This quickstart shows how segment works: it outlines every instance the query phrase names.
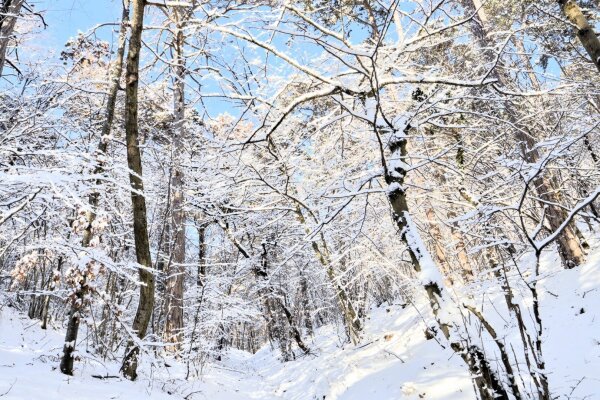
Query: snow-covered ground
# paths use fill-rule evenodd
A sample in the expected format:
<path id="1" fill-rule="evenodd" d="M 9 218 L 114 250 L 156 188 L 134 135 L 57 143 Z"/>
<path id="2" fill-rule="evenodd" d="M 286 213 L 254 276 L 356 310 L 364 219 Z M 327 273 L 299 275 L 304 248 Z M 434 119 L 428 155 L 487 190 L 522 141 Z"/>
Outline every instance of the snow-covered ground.
<path id="1" fill-rule="evenodd" d="M 4 398 L 13 399 L 131 399 L 144 398 L 163 399 L 183 398 L 198 399 L 368 399 L 419 398 L 419 394 L 427 399 L 473 399 L 470 380 L 458 357 L 453 357 L 451 352 L 444 351 L 433 341 L 425 340 L 418 316 L 407 307 L 393 306 L 375 309 L 369 325 L 369 338 L 356 348 L 350 345 L 341 346 L 337 332 L 322 330 L 311 345 L 317 354 L 303 357 L 293 362 L 281 363 L 268 346 L 254 355 L 233 349 L 222 362 L 209 367 L 199 380 L 187 382 L 177 378 L 185 376 L 184 366 L 169 362 L 172 366 L 163 370 L 146 366 L 137 382 L 133 383 L 120 378 L 99 379 L 91 376 L 118 375 L 118 364 L 101 362 L 91 355 L 80 351 L 83 360 L 77 364 L 76 377 L 65 377 L 57 370 L 63 337 L 60 332 L 40 330 L 39 324 L 7 308 L 3 308 L 0 323 L 0 394 L 7 392 Z"/>
<path id="2" fill-rule="evenodd" d="M 470 400 L 475 398 L 471 382 L 461 359 L 432 340 L 425 340 L 423 322 L 415 306 L 396 304 L 373 309 L 366 325 L 365 338 L 359 346 L 342 345 L 337 331 L 331 327 L 321 329 L 309 342 L 315 354 L 282 364 L 268 345 L 254 355 L 236 350 L 230 351 L 223 361 L 207 366 L 200 378 L 185 381 L 185 366 L 169 360 L 170 367 L 151 366 L 146 357 L 138 381 L 133 383 L 118 377 L 99 379 L 91 376 L 119 375 L 117 362 L 104 362 L 85 352 L 84 346 L 80 346 L 81 361 L 76 364 L 76 377 L 65 377 L 57 369 L 63 338 L 62 332 L 40 329 L 39 324 L 7 307 L 2 308 L 0 316 L 0 396 L 4 399 L 181 399 L 207 399 L 216 400 L 261 399 L 319 400 L 422 399 Z M 560 269 L 552 258 L 545 258 L 547 276 L 541 284 L 542 314 L 545 332 L 544 350 L 552 393 L 562 399 L 600 399 L 600 253 L 591 256 L 587 265 L 570 271 Z M 509 327 L 513 324 L 508 318 L 503 327 Z"/>

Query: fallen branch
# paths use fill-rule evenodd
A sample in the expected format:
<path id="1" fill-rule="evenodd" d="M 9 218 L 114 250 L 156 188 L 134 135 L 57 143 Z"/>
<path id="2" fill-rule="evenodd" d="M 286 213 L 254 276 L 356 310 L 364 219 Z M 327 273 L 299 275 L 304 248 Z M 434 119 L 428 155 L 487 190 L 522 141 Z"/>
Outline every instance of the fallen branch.
<path id="1" fill-rule="evenodd" d="M 99 379 L 107 379 L 116 378 L 120 378 L 120 376 L 112 375 L 103 375 L 105 376 L 99 375 L 90 375 L 94 378 Z"/>

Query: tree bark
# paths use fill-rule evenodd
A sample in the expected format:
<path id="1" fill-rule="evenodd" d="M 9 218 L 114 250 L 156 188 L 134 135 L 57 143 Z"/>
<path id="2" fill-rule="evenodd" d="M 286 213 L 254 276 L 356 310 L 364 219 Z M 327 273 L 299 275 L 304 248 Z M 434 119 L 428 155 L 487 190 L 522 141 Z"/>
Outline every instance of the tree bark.
<path id="1" fill-rule="evenodd" d="M 133 328 L 139 339 L 144 339 L 153 312 L 155 280 L 152 266 L 147 225 L 147 215 L 142 176 L 142 169 L 141 154 L 138 139 L 139 130 L 138 123 L 138 99 L 139 67 L 145 0 L 132 0 L 133 10 L 131 22 L 131 32 L 128 49 L 126 75 L 126 83 L 125 122 L 128 166 L 130 170 L 129 174 L 133 215 L 133 226 L 135 246 L 139 277 L 141 281 L 139 303 L 133 323 Z M 138 359 L 140 350 L 139 344 L 130 337 L 126 350 L 121 369 L 125 377 L 131 380 L 135 380 L 137 376 Z"/>
<path id="2" fill-rule="evenodd" d="M 172 261 L 169 265 L 166 288 L 167 314 L 166 319 L 165 338 L 167 342 L 173 343 L 172 350 L 179 349 L 183 338 L 184 321 L 183 316 L 183 308 L 185 248 L 185 220 L 183 180 L 183 171 L 181 167 L 181 156 L 183 152 L 183 144 L 185 113 L 185 61 L 183 53 L 184 45 L 182 11 L 180 7 L 174 7 L 173 18 L 175 22 L 175 35 L 173 43 L 174 58 L 173 65 L 174 120 L 173 125 L 172 152 L 172 171 L 171 186 L 173 191 L 172 208 L 172 228 L 174 239 L 172 250 Z"/>
<path id="3" fill-rule="evenodd" d="M 10 41 L 22 6 L 25 0 L 4 0 L 0 9 L 0 78 L 2 75 L 4 65 L 6 61 L 6 54 L 8 47 Z"/>
<path id="4" fill-rule="evenodd" d="M 590 57 L 596 67 L 600 72 L 600 42 L 593 28 L 590 24 L 575 0 L 558 0 L 558 4 L 559 4 L 563 13 L 574 26 L 576 34 L 581 43 Z"/>
<path id="5" fill-rule="evenodd" d="M 104 171 L 104 162 L 102 157 L 106 154 L 113 121 L 120 79 L 122 72 L 125 46 L 129 16 L 129 0 L 125 0 L 124 4 L 118 42 L 117 56 L 110 72 L 110 86 L 106 109 L 106 116 L 103 124 L 97 152 L 98 158 L 97 164 L 94 169 L 94 174 L 97 178 L 95 183 L 98 188 L 102 183 L 100 176 Z M 85 273 L 82 273 L 72 300 L 68 318 L 68 323 L 60 366 L 61 372 L 67 375 L 73 375 L 73 368 L 74 360 L 73 353 L 75 349 L 80 321 L 80 314 L 84 299 L 88 291 L 88 287 Z M 89 208 L 86 212 L 87 225 L 84 229 L 82 241 L 82 247 L 89 247 L 93 236 L 92 226 L 96 216 L 95 210 L 99 201 L 99 193 L 96 187 L 89 197 Z"/>
<path id="6" fill-rule="evenodd" d="M 536 191 L 542 202 L 541 206 L 549 209 L 546 213 L 551 230 L 555 231 L 559 229 L 562 223 L 567 218 L 567 213 L 562 207 L 558 206 L 561 202 L 560 196 L 556 191 L 553 184 L 553 178 L 538 177 L 532 181 Z M 519 145 L 523 159 L 529 164 L 534 165 L 541 158 L 533 135 L 528 127 L 519 122 L 518 113 L 513 103 L 508 100 L 506 108 L 509 120 L 515 127 L 515 137 Z M 576 232 L 571 225 L 558 236 L 557 241 L 560 257 L 565 268 L 572 268 L 580 265 L 586 260 Z M 482 8 L 479 0 L 468 0 L 462 2 L 471 14 L 477 11 L 479 21 L 474 21 L 470 24 L 470 28 L 475 38 L 482 48 L 490 47 L 485 25 L 487 18 Z M 507 86 L 509 78 L 495 69 L 489 74 L 504 86 Z M 492 56 L 486 52 L 483 57 L 488 61 L 492 61 Z"/>

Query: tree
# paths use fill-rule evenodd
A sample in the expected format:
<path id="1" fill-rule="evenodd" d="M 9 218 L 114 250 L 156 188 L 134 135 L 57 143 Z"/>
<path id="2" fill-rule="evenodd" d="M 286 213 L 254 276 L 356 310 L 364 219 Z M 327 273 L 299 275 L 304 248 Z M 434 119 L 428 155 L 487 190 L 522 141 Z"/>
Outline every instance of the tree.
<path id="1" fill-rule="evenodd" d="M 127 0 L 124 3 L 121 23 L 118 37 L 117 54 L 116 59 L 109 73 L 109 90 L 106 107 L 105 120 L 103 124 L 98 146 L 97 154 L 98 160 L 93 172 L 96 177 L 102 175 L 104 168 L 104 164 L 115 113 L 116 102 L 121 78 L 129 14 L 129 4 Z M 73 375 L 74 352 L 78 334 L 81 314 L 89 290 L 87 272 L 83 270 L 76 279 L 76 287 L 75 292 L 72 296 L 71 306 L 62 357 L 60 365 L 61 372 L 68 375 Z M 96 216 L 96 209 L 99 205 L 99 197 L 98 188 L 89 195 L 89 208 L 85 213 L 85 227 L 83 232 L 82 247 L 90 247 L 93 235 L 93 227 Z M 102 184 L 102 178 L 96 178 L 96 184 L 99 188 Z"/>
<path id="2" fill-rule="evenodd" d="M 151 258 L 147 225 L 147 215 L 142 172 L 141 154 L 139 145 L 138 116 L 138 102 L 139 68 L 144 12 L 146 0 L 132 0 L 131 32 L 129 40 L 125 80 L 126 86 L 125 120 L 127 151 L 127 157 L 131 190 L 131 197 L 133 216 L 133 227 L 135 243 L 135 249 L 139 275 L 141 284 L 139 302 L 132 328 L 135 334 L 140 340 L 144 338 L 153 312 L 155 280 Z M 122 372 L 127 379 L 135 380 L 137 376 L 138 361 L 141 344 L 133 339 L 129 339 L 122 365 Z"/>
<path id="3" fill-rule="evenodd" d="M 6 61 L 6 57 L 8 46 L 13 37 L 13 32 L 17 21 L 20 15 L 24 0 L 2 0 L 0 7 L 0 76 L 1 78 Z"/>
<path id="4" fill-rule="evenodd" d="M 575 0 L 558 0 L 558 4 L 559 4 L 563 13 L 573 25 L 576 34 L 582 45 L 590 57 L 590 58 L 600 73 L 600 41 L 593 28 L 590 24 Z"/>

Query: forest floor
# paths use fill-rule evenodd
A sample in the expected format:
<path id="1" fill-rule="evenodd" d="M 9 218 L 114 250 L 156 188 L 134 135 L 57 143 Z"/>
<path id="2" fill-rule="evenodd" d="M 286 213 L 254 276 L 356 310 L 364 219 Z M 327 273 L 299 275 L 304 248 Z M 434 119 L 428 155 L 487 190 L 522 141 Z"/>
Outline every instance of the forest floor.
<path id="1" fill-rule="evenodd" d="M 476 399 L 462 359 L 433 340 L 426 340 L 424 334 L 425 325 L 419 314 L 426 308 L 400 304 L 394 304 L 372 309 L 363 340 L 359 346 L 343 345 L 342 334 L 331 327 L 321 329 L 308 341 L 314 353 L 286 363 L 281 362 L 268 345 L 255 354 L 231 350 L 223 360 L 205 365 L 198 378 L 185 380 L 187 366 L 172 360 L 152 360 L 146 355 L 137 381 L 133 383 L 119 377 L 119 362 L 102 360 L 85 351 L 85 339 L 79 345 L 79 358 L 74 377 L 65 377 L 57 369 L 64 335 L 60 330 L 40 330 L 39 323 L 6 306 L 0 310 L 0 398 L 5 399 L 165 399 L 180 399 L 241 400 L 245 399 L 344 400 L 426 399 L 463 400 Z M 557 260 L 547 257 L 544 261 L 544 278 L 541 282 L 542 315 L 544 323 L 544 351 L 552 394 L 561 399 L 600 399 L 600 253 L 590 255 L 588 264 L 574 270 L 560 270 Z M 509 331 L 515 324 L 499 310 L 494 324 Z M 493 300 L 487 303 L 494 305 L 493 297 L 499 295 L 491 289 L 484 294 Z"/>

